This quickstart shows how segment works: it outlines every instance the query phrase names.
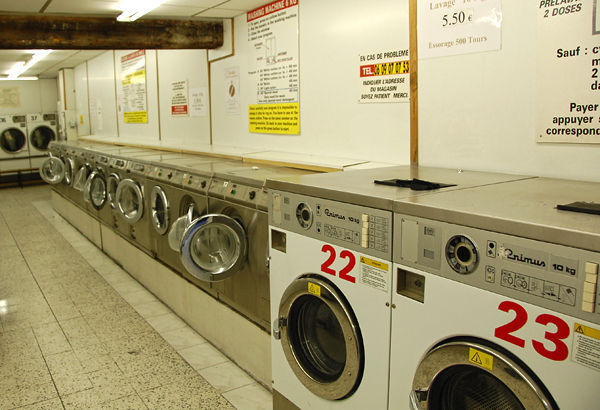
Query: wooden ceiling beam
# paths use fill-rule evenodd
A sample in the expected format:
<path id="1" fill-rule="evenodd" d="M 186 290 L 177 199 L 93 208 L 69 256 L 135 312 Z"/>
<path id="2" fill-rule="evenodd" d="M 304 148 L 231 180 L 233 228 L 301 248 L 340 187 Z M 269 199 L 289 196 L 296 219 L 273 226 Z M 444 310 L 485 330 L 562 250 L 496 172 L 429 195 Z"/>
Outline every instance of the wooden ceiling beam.
<path id="1" fill-rule="evenodd" d="M 0 49 L 88 49 L 99 50 L 108 49 L 214 49 L 223 45 L 223 23 L 218 21 L 141 19 L 133 22 L 118 22 L 113 18 L 27 15 L 0 15 Z"/>

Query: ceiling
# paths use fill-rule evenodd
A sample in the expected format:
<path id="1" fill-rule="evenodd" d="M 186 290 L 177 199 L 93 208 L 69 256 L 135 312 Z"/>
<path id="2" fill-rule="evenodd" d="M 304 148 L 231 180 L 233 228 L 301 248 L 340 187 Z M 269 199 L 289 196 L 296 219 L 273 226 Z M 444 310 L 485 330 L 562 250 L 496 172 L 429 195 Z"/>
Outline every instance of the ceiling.
<path id="1" fill-rule="evenodd" d="M 120 5 L 123 1 L 115 0 L 0 0 L 0 14 L 10 14 L 65 15 L 89 17 L 117 17 L 121 12 Z M 233 18 L 270 2 L 269 0 L 168 0 L 163 4 L 148 14 L 143 18 L 198 19 Z M 38 76 L 42 78 L 56 78 L 58 70 L 62 68 L 72 68 L 106 51 L 104 50 L 55 50 L 28 70 L 21 76 Z M 5 74 L 16 62 L 28 60 L 32 53 L 26 50 L 0 50 L 0 75 Z"/>

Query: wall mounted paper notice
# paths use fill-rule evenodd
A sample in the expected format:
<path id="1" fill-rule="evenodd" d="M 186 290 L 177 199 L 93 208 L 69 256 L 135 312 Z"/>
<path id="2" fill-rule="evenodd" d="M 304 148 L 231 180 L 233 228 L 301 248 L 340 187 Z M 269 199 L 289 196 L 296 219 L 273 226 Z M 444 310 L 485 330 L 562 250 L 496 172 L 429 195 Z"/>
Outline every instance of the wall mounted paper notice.
<path id="1" fill-rule="evenodd" d="M 0 90 L 0 107 L 13 108 L 18 108 L 21 106 L 20 99 L 20 91 L 18 87 L 2 87 Z"/>
<path id="2" fill-rule="evenodd" d="M 235 66 L 237 67 L 232 67 L 225 70 L 225 95 L 226 113 L 232 115 L 240 115 L 240 80 L 239 67 Z"/>
<path id="3" fill-rule="evenodd" d="M 146 77 L 145 62 L 146 64 L 145 54 L 145 50 L 139 50 L 121 57 L 122 112 L 125 123 L 148 123 L 147 106 Z"/>
<path id="4" fill-rule="evenodd" d="M 188 88 L 187 79 L 182 81 L 171 82 L 171 116 L 188 116 Z"/>
<path id="5" fill-rule="evenodd" d="M 202 117 L 207 116 L 207 106 L 208 96 L 207 87 L 199 87 L 197 88 L 190 88 L 190 115 L 193 117 Z"/>
<path id="6" fill-rule="evenodd" d="M 600 0 L 579 0 L 566 3 L 547 0 L 538 2 L 537 21 L 537 102 L 536 129 L 538 142 L 587 143 L 600 143 L 600 33 L 598 29 L 598 15 L 600 7 Z"/>
<path id="7" fill-rule="evenodd" d="M 359 103 L 404 102 L 409 102 L 410 85 L 409 68 L 409 53 L 408 48 L 402 49 L 359 54 Z"/>
<path id="8" fill-rule="evenodd" d="M 497 50 L 501 49 L 501 25 L 502 21 L 501 0 L 418 0 L 418 7 L 418 58 L 428 58 Z"/>
<path id="9" fill-rule="evenodd" d="M 300 134 L 299 101 L 299 89 L 298 0 L 279 0 L 258 8 L 247 13 L 248 31 L 248 39 L 250 48 L 249 63 L 250 90 L 255 94 L 255 103 L 249 106 L 249 131 L 255 133 L 290 134 Z"/>

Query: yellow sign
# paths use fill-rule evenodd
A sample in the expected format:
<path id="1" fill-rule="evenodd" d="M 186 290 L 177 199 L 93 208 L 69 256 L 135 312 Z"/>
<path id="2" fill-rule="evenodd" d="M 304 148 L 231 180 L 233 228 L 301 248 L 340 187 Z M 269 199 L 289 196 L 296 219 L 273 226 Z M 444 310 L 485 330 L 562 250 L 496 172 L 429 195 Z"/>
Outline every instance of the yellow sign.
<path id="1" fill-rule="evenodd" d="M 263 104 L 249 105 L 248 109 L 249 121 L 249 131 L 253 133 L 287 134 L 296 135 L 300 134 L 299 103 L 282 103 L 280 104 Z"/>
<path id="2" fill-rule="evenodd" d="M 399 61 L 397 62 L 384 63 L 374 64 L 373 67 L 373 72 L 375 76 L 386 75 L 393 75 L 404 74 L 409 73 L 409 61 Z"/>
<path id="3" fill-rule="evenodd" d="M 80 125 L 82 125 L 83 127 L 84 123 L 84 117 L 81 113 L 80 116 Z"/>
<path id="4" fill-rule="evenodd" d="M 369 258 L 364 257 L 360 257 L 360 262 L 363 264 L 369 265 L 375 268 L 387 271 L 388 269 L 388 264 L 377 261 L 374 260 Z"/>
<path id="5" fill-rule="evenodd" d="M 309 282 L 308 283 L 308 292 L 319 297 L 321 296 L 321 288 L 319 285 Z"/>
<path id="6" fill-rule="evenodd" d="M 574 333 L 582 334 L 582 335 L 598 340 L 600 340 L 600 330 L 592 328 L 576 323 L 574 325 Z"/>
<path id="7" fill-rule="evenodd" d="M 491 371 L 493 370 L 493 356 L 488 354 L 484 352 L 473 348 L 469 348 L 469 362 L 473 363 L 479 366 L 487 369 Z"/>
<path id="8" fill-rule="evenodd" d="M 148 118 L 147 111 L 139 111 L 137 112 L 125 112 L 124 115 L 124 122 L 127 123 L 146 123 L 148 122 Z"/>

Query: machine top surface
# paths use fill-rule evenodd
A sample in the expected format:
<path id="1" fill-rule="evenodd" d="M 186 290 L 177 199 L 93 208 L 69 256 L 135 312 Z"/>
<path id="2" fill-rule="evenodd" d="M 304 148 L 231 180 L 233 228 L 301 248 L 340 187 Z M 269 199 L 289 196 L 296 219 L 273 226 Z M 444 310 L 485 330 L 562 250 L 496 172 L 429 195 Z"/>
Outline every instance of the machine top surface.
<path id="1" fill-rule="evenodd" d="M 471 187 L 494 184 L 529 178 L 527 176 L 455 170 L 439 168 L 403 166 L 309 175 L 297 175 L 290 178 L 269 178 L 266 183 L 267 188 L 328 199 L 392 211 L 395 201 L 403 201 L 418 197 L 440 192 L 460 190 Z M 437 183 L 455 185 L 448 187 L 423 191 L 412 190 L 408 188 L 375 184 L 374 180 L 389 180 L 400 179 L 404 180 L 417 179 Z"/>
<path id="2" fill-rule="evenodd" d="M 437 195 L 419 196 L 396 202 L 393 210 L 398 213 L 417 216 L 514 235 L 600 252 L 600 215 L 581 213 L 556 209 L 557 205 L 564 205 L 576 202 L 600 204 L 600 183 L 542 178 L 536 178 L 447 192 Z"/>
<path id="3" fill-rule="evenodd" d="M 300 176 L 314 174 L 314 171 L 303 170 L 299 169 L 273 166 L 259 166 L 255 164 L 244 163 L 240 166 L 229 167 L 225 164 L 215 166 L 215 177 L 229 180 L 233 182 L 263 187 L 267 179 L 296 178 Z"/>

